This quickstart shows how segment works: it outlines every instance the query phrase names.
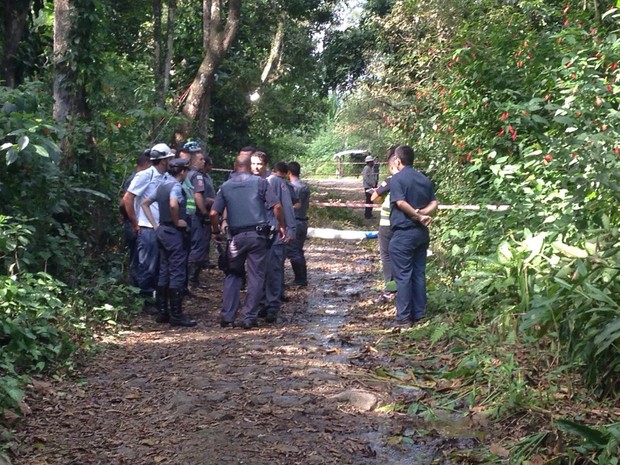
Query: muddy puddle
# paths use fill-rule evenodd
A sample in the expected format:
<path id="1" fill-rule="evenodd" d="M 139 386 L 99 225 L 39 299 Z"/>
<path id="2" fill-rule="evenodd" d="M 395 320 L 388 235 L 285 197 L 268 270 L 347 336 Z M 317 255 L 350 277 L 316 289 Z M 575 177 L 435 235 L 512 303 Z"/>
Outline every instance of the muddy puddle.
<path id="1" fill-rule="evenodd" d="M 438 412 L 430 418 L 391 412 L 387 407 L 397 399 L 422 397 L 424 393 L 417 389 L 404 386 L 391 386 L 386 383 L 383 390 L 370 390 L 379 399 L 376 408 L 372 411 L 360 413 L 372 421 L 351 434 L 358 440 L 364 443 L 377 463 L 395 465 L 413 465 L 462 463 L 459 457 L 475 450 L 478 445 L 479 434 L 473 430 L 469 419 L 459 414 Z M 372 259 L 359 257 L 355 243 L 343 241 L 329 245 L 319 244 L 311 246 L 310 255 L 328 255 L 338 251 L 331 271 L 316 275 L 306 301 L 308 322 L 303 331 L 303 337 L 313 341 L 325 352 L 322 361 L 337 368 L 338 372 L 355 369 L 351 362 L 357 357 L 367 341 L 350 338 L 347 327 L 355 310 L 356 302 L 363 298 L 369 298 L 370 286 L 367 276 L 374 263 Z M 340 261 L 337 256 L 348 255 L 348 272 L 338 269 Z"/>

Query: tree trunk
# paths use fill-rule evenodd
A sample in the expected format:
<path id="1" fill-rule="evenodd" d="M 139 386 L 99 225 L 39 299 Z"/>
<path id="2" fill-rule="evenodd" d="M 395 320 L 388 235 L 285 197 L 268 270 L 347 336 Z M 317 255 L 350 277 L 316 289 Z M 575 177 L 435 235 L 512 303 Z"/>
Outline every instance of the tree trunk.
<path id="1" fill-rule="evenodd" d="M 54 104 L 53 105 L 53 116 L 55 121 L 60 122 L 65 122 L 71 111 L 71 98 L 70 85 L 72 78 L 69 62 L 63 60 L 70 49 L 70 38 L 73 14 L 71 0 L 55 0 L 54 7 L 54 33 L 53 37 L 54 47 L 54 68 L 53 91 Z"/>
<path id="2" fill-rule="evenodd" d="M 279 18 L 276 32 L 273 39 L 270 51 L 270 54 L 261 74 L 261 83 L 266 83 L 271 74 L 272 78 L 268 80 L 271 82 L 275 81 L 278 76 L 272 74 L 275 68 L 277 70 L 280 64 L 284 42 L 284 31 L 287 19 L 287 14 L 283 11 Z"/>
<path id="3" fill-rule="evenodd" d="M 199 120 L 200 137 L 205 141 L 208 135 L 208 118 L 210 107 L 211 94 L 217 69 L 221 61 L 228 51 L 238 32 L 240 23 L 241 0 L 229 0 L 227 18 L 224 26 L 222 22 L 222 0 L 203 0 L 203 44 L 206 52 L 196 76 L 191 84 L 188 96 L 182 109 L 182 114 L 186 117 L 186 122 L 177 128 L 175 135 L 177 141 L 186 139 L 190 132 L 191 124 Z"/>
<path id="4" fill-rule="evenodd" d="M 73 41 L 77 21 L 84 12 L 79 11 L 78 4 L 73 0 L 54 0 L 54 43 L 53 110 L 53 117 L 56 122 L 63 123 L 81 120 L 90 120 L 91 116 L 87 100 L 87 95 L 84 80 L 79 78 L 79 60 L 88 48 L 89 37 L 82 36 L 82 40 L 78 43 Z M 68 138 L 72 128 L 70 127 L 66 136 L 59 142 L 62 154 L 61 167 L 70 167 L 75 163 L 74 154 Z M 85 142 L 92 148 L 94 144 L 93 134 L 87 134 Z M 93 163 L 93 159 L 89 159 L 88 163 Z M 88 34 L 93 32 L 88 28 Z"/>
<path id="5" fill-rule="evenodd" d="M 26 29 L 26 22 L 30 5 L 30 0 L 4 0 L 3 12 L 4 32 L 2 60 L 0 66 L 0 84 L 13 88 L 18 85 L 16 54 Z"/>
<path id="6" fill-rule="evenodd" d="M 166 52 L 164 56 L 163 75 L 163 91 L 164 97 L 170 86 L 170 77 L 171 65 L 173 57 L 174 35 L 174 25 L 177 0 L 169 0 L 167 24 L 167 31 Z"/>
<path id="7" fill-rule="evenodd" d="M 162 14 L 162 7 L 161 0 L 153 0 L 153 44 L 154 50 L 153 55 L 153 70 L 155 82 L 155 105 L 163 109 L 164 101 L 163 87 L 162 46 L 163 41 L 161 24 Z"/>

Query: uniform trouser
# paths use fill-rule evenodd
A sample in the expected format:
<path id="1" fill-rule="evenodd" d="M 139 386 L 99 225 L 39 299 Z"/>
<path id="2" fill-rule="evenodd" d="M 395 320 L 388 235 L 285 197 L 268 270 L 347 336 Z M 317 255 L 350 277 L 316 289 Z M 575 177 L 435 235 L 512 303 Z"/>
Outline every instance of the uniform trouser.
<path id="1" fill-rule="evenodd" d="M 163 287 L 168 287 L 172 289 L 183 289 L 186 278 L 186 259 L 187 253 L 184 241 L 184 232 L 172 226 L 160 225 L 156 232 L 160 250 L 160 258 L 158 286 Z"/>
<path id="2" fill-rule="evenodd" d="M 152 294 L 158 281 L 159 261 L 159 248 L 156 234 L 153 228 L 144 227 L 140 227 L 140 232 L 137 239 L 138 265 L 138 271 L 137 282 L 141 294 Z"/>
<path id="3" fill-rule="evenodd" d="M 422 318 L 426 312 L 426 284 L 425 273 L 427 253 L 429 242 L 429 236 L 428 229 L 421 227 L 394 231 L 389 246 L 389 250 L 397 289 L 396 304 L 396 319 L 402 321 Z"/>
<path id="4" fill-rule="evenodd" d="M 210 257 L 210 248 L 212 236 L 211 227 L 208 225 L 204 227 L 205 259 L 203 264 L 205 265 L 205 266 L 209 264 L 210 260 L 209 255 Z"/>
<path id="5" fill-rule="evenodd" d="M 188 262 L 201 265 L 206 261 L 207 255 L 207 250 L 205 238 L 205 229 L 209 229 L 204 227 L 201 216 L 194 214 L 191 219 L 191 239 Z"/>
<path id="6" fill-rule="evenodd" d="M 378 231 L 378 238 L 380 258 L 382 264 L 382 268 L 384 284 L 386 284 L 393 279 L 392 263 L 389 250 L 389 246 L 393 233 L 389 225 L 380 225 Z"/>
<path id="7" fill-rule="evenodd" d="M 372 215 L 373 207 L 365 207 L 365 218 L 369 218 L 373 216 Z M 371 198 L 372 194 L 367 192 L 365 188 L 365 202 L 366 204 L 370 204 L 372 203 Z"/>
<path id="8" fill-rule="evenodd" d="M 241 318 L 244 323 L 254 323 L 258 316 L 258 306 L 263 293 L 267 253 L 267 237 L 254 231 L 250 231 L 234 235 L 228 248 L 229 260 L 229 267 L 224 279 L 221 318 L 222 322 L 234 322 L 240 300 L 240 293 L 243 271 L 247 266 L 247 288 L 246 297 L 241 312 Z"/>
<path id="9" fill-rule="evenodd" d="M 284 274 L 283 274 L 285 258 L 285 244 L 280 243 L 278 244 L 273 244 L 269 250 L 266 264 L 266 268 L 263 304 L 267 314 L 277 315 L 281 305 L 280 299 L 284 289 Z"/>
<path id="10" fill-rule="evenodd" d="M 299 264 L 305 266 L 306 264 L 305 254 L 303 249 L 307 236 L 308 223 L 307 220 L 297 220 L 296 225 L 296 235 L 293 241 L 287 244 L 286 245 L 286 256 L 292 264 Z"/>
<path id="11" fill-rule="evenodd" d="M 129 283 L 134 286 L 137 286 L 138 266 L 137 237 L 137 235 L 130 221 L 124 221 L 123 224 L 124 239 L 128 252 L 128 273 Z"/>

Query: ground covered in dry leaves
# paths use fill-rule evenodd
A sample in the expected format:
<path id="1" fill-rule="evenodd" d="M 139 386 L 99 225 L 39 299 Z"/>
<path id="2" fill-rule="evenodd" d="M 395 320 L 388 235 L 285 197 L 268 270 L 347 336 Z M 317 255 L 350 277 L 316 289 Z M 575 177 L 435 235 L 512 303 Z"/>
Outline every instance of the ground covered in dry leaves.
<path id="1" fill-rule="evenodd" d="M 415 416 L 392 412 L 381 406 L 414 400 L 424 392 L 372 375 L 375 366 L 399 365 L 399 357 L 377 349 L 377 344 L 391 333 L 381 327 L 392 315 L 393 306 L 374 304 L 380 293 L 376 244 L 311 240 L 307 247 L 310 286 L 286 289 L 291 301 L 283 305 L 280 320 L 274 326 L 263 323 L 254 331 L 218 327 L 222 272 L 206 269 L 201 276 L 204 286 L 183 304 L 188 313 L 200 322 L 193 328 L 175 328 L 154 323 L 151 317 L 143 314 L 119 335 L 102 341 L 101 350 L 79 370 L 81 378 L 61 381 L 37 380 L 30 386 L 26 401 L 31 412 L 20 421 L 10 449 L 14 465 L 73 464 L 87 465 L 130 464 L 247 464 L 251 465 L 394 464 L 453 463 L 454 451 L 474 450 L 479 446 L 477 436 L 467 424 L 450 423 L 450 428 L 420 424 Z"/>

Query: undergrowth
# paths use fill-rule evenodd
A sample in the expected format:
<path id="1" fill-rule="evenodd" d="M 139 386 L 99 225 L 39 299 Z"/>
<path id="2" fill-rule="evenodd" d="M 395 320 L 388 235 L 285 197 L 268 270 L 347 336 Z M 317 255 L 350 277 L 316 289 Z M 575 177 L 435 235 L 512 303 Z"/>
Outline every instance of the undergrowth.
<path id="1" fill-rule="evenodd" d="M 82 257 L 80 263 L 74 264 L 73 279 L 70 285 L 45 272 L 29 272 L 24 260 L 34 228 L 25 226 L 11 217 L 0 216 L 0 261 L 4 262 L 6 272 L 0 276 L 0 429 L 3 438 L 10 435 L 7 429 L 27 406 L 26 387 L 35 376 L 61 376 L 72 371 L 80 357 L 95 348 L 93 337 L 96 333 L 114 331 L 119 323 L 127 321 L 132 314 L 138 311 L 134 289 L 117 282 L 116 278 L 104 272 L 102 266 L 89 257 Z M 80 243 L 75 237 L 67 236 L 67 247 L 78 248 Z"/>

